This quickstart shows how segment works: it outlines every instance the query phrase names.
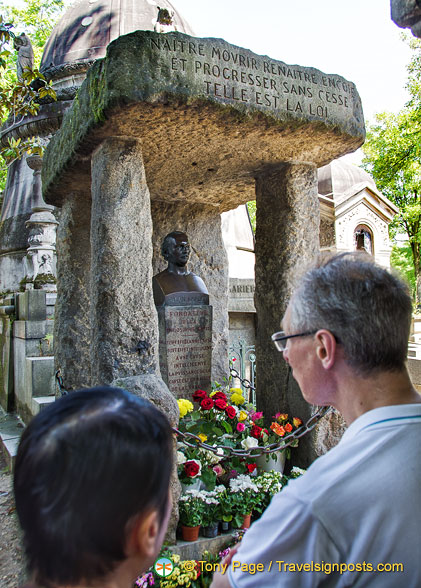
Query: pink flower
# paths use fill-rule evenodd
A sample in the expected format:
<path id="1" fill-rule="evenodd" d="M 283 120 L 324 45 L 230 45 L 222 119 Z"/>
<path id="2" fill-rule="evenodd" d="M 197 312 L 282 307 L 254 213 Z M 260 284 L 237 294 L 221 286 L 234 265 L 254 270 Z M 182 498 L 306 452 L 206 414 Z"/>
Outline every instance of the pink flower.
<path id="1" fill-rule="evenodd" d="M 237 427 L 237 431 L 242 432 L 245 430 L 245 426 L 244 423 L 240 423 L 242 422 L 238 423 L 236 429 Z"/>
<path id="2" fill-rule="evenodd" d="M 215 465 L 212 469 L 216 475 L 217 476 L 219 476 L 223 474 L 224 472 L 224 470 L 221 465 L 217 464 L 219 465 Z"/>
<path id="3" fill-rule="evenodd" d="M 256 412 L 250 416 L 251 419 L 254 423 L 257 420 L 261 419 L 263 416 L 263 412 Z"/>

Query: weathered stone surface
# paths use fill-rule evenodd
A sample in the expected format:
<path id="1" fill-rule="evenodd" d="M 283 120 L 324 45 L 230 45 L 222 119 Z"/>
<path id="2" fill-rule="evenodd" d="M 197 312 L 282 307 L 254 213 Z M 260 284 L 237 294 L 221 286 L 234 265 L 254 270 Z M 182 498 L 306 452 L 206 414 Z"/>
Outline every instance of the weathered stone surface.
<path id="1" fill-rule="evenodd" d="M 420 3 L 416 0 L 391 0 L 391 15 L 392 19 L 399 27 L 406 28 L 410 28 L 414 36 L 421 38 L 421 8 Z"/>
<path id="2" fill-rule="evenodd" d="M 57 299 L 55 315 L 54 349 L 56 369 L 60 369 L 63 378 L 65 388 L 72 390 L 91 386 L 90 353 L 91 335 L 89 314 L 90 310 L 90 262 L 91 250 L 90 241 L 91 199 L 89 187 L 87 192 L 85 188 L 84 192 L 74 192 L 68 195 L 61 211 L 56 244 L 58 261 L 57 266 Z"/>
<path id="3" fill-rule="evenodd" d="M 152 403 L 166 415 L 172 427 L 177 427 L 179 419 L 179 412 L 177 402 L 161 378 L 152 374 L 145 374 L 137 376 L 124 378 L 119 378 L 112 382 L 111 385 L 122 388 L 137 396 L 148 400 Z M 174 440 L 174 467 L 171 478 L 170 487 L 173 503 L 173 507 L 167 532 L 166 540 L 173 545 L 176 541 L 176 529 L 178 521 L 178 502 L 181 491 L 181 487 L 178 479 L 176 465 L 176 444 Z"/>
<path id="4" fill-rule="evenodd" d="M 307 161 L 320 166 L 361 146 L 365 135 L 361 103 L 354 84 L 336 75 L 328 75 L 314 69 L 288 65 L 229 44 L 220 39 L 200 39 L 177 33 L 162 35 L 147 31 L 138 31 L 117 40 L 109 45 L 106 58 L 94 63 L 71 108 L 64 118 L 62 127 L 48 147 L 43 166 L 43 186 L 47 201 L 59 205 L 70 186 L 89 183 L 89 156 L 107 135 L 121 135 L 141 138 L 146 171 L 151 198 L 169 202 L 187 201 L 214 205 L 220 211 L 231 209 L 253 198 L 253 177 L 280 161 Z"/>
<path id="5" fill-rule="evenodd" d="M 91 234 L 92 257 L 91 272 L 91 317 L 92 339 L 91 346 L 92 378 L 95 383 L 108 383 L 118 377 L 125 377 L 158 371 L 158 332 L 157 317 L 152 294 L 152 224 L 149 195 L 142 163 L 142 152 L 139 140 L 120 137 L 109 137 L 94 154 L 92 162 L 92 211 Z"/>
<path id="6" fill-rule="evenodd" d="M 334 410 L 322 418 L 316 428 L 315 437 L 315 449 L 318 456 L 322 455 L 338 444 L 344 433 L 347 427 L 345 422 L 341 415 L 338 411 Z"/>
<path id="7" fill-rule="evenodd" d="M 158 309 L 159 333 L 159 351 L 161 375 L 171 392 L 178 398 L 189 398 L 194 391 L 198 389 L 210 391 L 211 377 L 212 331 L 212 306 L 198 305 L 196 306 L 164 306 Z"/>
<path id="8" fill-rule="evenodd" d="M 166 234 L 173 230 L 179 230 L 188 233 L 191 249 L 191 253 L 188 268 L 203 279 L 209 292 L 209 302 L 213 309 L 212 362 L 212 380 L 222 381 L 223 376 L 227 377 L 228 365 L 228 260 L 222 237 L 221 219 L 214 207 L 186 203 L 174 204 L 152 201 L 152 213 L 154 230 L 153 239 L 153 275 L 157 274 L 165 268 L 166 263 L 162 258 L 160 251 L 161 244 Z"/>
<path id="9" fill-rule="evenodd" d="M 315 166 L 300 164 L 283 164 L 271 173 L 259 176 L 256 182 L 257 217 L 256 222 L 256 283 L 255 304 L 258 318 L 256 340 L 257 390 L 257 406 L 269 417 L 280 411 L 289 413 L 306 420 L 310 417 L 311 407 L 304 400 L 294 380 L 290 376 L 288 366 L 271 341 L 271 335 L 281 329 L 280 324 L 293 288 L 294 280 L 305 264 L 317 255 L 319 248 L 319 206 L 317 192 L 317 170 Z M 300 441 L 295 460 L 305 467 L 316 457 L 313 439 L 308 434 Z"/>
<path id="10" fill-rule="evenodd" d="M 229 312 L 242 313 L 255 313 L 254 301 L 255 283 L 253 279 L 230 278 L 229 281 L 229 304 L 228 308 Z"/>

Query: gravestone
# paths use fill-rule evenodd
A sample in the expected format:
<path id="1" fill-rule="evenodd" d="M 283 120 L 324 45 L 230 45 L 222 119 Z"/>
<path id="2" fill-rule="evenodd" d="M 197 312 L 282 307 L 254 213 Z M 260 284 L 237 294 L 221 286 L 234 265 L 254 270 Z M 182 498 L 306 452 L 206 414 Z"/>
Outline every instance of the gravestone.
<path id="1" fill-rule="evenodd" d="M 206 286 L 200 277 L 188 271 L 186 267 L 190 252 L 190 246 L 187 235 L 183 232 L 173 231 L 165 237 L 161 251 L 168 264 L 167 268 L 153 278 L 154 299 L 158 312 L 159 336 L 159 360 L 161 375 L 171 392 L 177 397 L 189 397 L 197 389 L 209 390 L 211 374 L 212 328 L 212 308 L 209 304 L 209 297 Z"/>

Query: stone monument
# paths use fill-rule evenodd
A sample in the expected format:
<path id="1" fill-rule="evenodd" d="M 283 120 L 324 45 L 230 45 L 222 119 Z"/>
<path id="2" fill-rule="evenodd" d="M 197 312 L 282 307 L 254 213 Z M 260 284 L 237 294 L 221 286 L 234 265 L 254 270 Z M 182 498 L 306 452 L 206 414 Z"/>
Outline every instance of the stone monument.
<path id="1" fill-rule="evenodd" d="M 173 231 L 164 238 L 161 250 L 162 255 L 168 263 L 168 268 L 153 277 L 153 289 L 154 301 L 158 311 L 159 333 L 159 362 L 162 377 L 170 390 L 176 397 L 185 397 L 197 389 L 209 389 L 211 376 L 212 326 L 212 308 L 209 304 L 209 297 L 207 289 L 202 279 L 193 273 L 188 271 L 186 266 L 190 255 L 190 246 L 187 235 L 180 231 Z"/>

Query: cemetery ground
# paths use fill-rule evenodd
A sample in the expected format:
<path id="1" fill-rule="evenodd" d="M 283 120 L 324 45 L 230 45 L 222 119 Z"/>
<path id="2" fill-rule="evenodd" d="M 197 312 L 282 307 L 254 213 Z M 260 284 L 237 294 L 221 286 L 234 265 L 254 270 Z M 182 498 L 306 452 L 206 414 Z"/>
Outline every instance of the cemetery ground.
<path id="1" fill-rule="evenodd" d="M 26 576 L 24 554 L 21 545 L 20 531 L 16 512 L 15 511 L 12 487 L 12 476 L 7 466 L 2 452 L 0 452 L 0 584 L 1 588 L 16 588 L 24 584 Z"/>

